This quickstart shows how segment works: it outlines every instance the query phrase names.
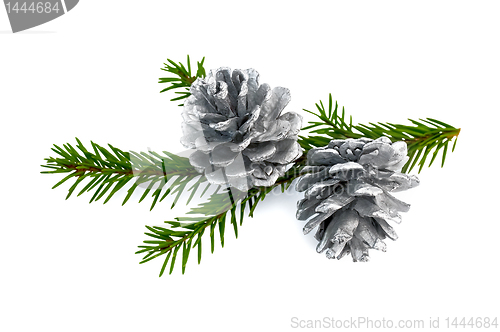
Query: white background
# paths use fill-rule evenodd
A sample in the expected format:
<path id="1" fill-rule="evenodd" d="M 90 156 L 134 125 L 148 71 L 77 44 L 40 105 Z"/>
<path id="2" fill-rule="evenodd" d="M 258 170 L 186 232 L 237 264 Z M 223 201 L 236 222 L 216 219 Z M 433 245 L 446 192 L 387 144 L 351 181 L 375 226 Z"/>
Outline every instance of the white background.
<path id="1" fill-rule="evenodd" d="M 0 331 L 288 331 L 293 317 L 304 320 L 331 317 L 339 319 L 362 316 L 374 319 L 424 319 L 441 317 L 441 328 L 446 317 L 492 317 L 499 314 L 499 290 L 498 143 L 495 139 L 498 122 L 500 81 L 499 2 L 482 1 L 310 1 L 298 3 L 271 1 L 199 1 L 96 1 L 86 0 L 63 17 L 23 33 L 11 34 L 6 12 L 0 8 L 0 54 L 1 168 L 2 172 L 0 242 Z M 209 254 L 207 237 L 202 264 L 197 266 L 194 251 L 184 276 L 178 266 L 172 275 L 158 278 L 161 259 L 139 266 L 140 257 L 133 253 L 145 238 L 143 225 L 160 225 L 178 215 L 166 202 L 149 212 L 150 200 L 137 205 L 138 195 L 122 208 L 120 196 L 104 205 L 99 202 L 88 205 L 89 194 L 64 200 L 69 184 L 53 190 L 49 189 L 62 177 L 40 174 L 43 158 L 54 155 L 50 145 L 73 142 L 76 136 L 87 145 L 92 141 L 103 145 L 110 143 L 122 149 L 180 151 L 180 108 L 169 100 L 173 94 L 159 94 L 158 78 L 165 75 L 160 69 L 167 58 L 184 61 L 187 53 L 197 60 L 206 55 L 206 67 L 257 68 L 262 82 L 289 87 L 293 97 L 286 110 L 301 112 L 308 121 L 313 119 L 300 109 L 312 109 L 319 99 L 326 100 L 330 91 L 356 122 L 385 121 L 404 124 L 407 118 L 433 117 L 462 128 L 455 153 L 449 155 L 443 170 L 436 164 L 421 171 L 421 186 L 398 196 L 413 205 L 397 229 L 399 241 L 388 243 L 387 253 L 371 252 L 371 263 L 354 263 L 348 258 L 333 262 L 314 252 L 315 240 L 301 234 L 303 223 L 295 220 L 295 203 L 301 194 L 268 197 L 251 220 L 246 218 L 237 241 L 228 227 L 225 247 Z"/>

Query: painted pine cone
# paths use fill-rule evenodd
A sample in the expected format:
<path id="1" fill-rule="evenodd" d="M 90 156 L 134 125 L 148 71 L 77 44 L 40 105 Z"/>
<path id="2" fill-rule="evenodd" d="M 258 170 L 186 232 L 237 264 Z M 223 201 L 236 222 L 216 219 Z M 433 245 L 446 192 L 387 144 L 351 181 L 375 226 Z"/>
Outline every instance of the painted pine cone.
<path id="1" fill-rule="evenodd" d="M 387 237 L 393 240 L 397 239 L 397 235 L 389 224 L 393 222 L 400 223 L 401 219 L 399 212 L 407 212 L 410 206 L 392 196 L 389 192 L 405 190 L 416 186 L 420 183 L 417 177 L 399 173 L 408 159 L 406 142 L 392 142 L 385 136 L 375 140 L 365 138 L 341 140 L 333 140 L 325 147 L 310 149 L 307 156 L 308 163 L 303 170 L 304 174 L 296 184 L 297 191 L 305 191 L 305 198 L 298 202 L 297 220 L 307 220 L 303 230 L 305 235 L 318 226 L 315 237 L 319 242 L 316 249 L 318 253 L 325 251 L 328 258 L 341 258 L 350 252 L 354 261 L 369 261 L 368 249 L 386 250 L 386 244 L 382 241 Z"/>
<path id="2" fill-rule="evenodd" d="M 258 84 L 259 73 L 253 69 L 231 71 L 229 68 L 220 68 L 209 73 L 206 78 L 198 78 L 190 87 L 191 96 L 184 103 L 181 144 L 196 151 L 190 155 L 190 163 L 200 172 L 205 174 L 209 182 L 215 184 L 225 184 L 244 191 L 254 186 L 271 186 L 284 173 L 287 166 L 302 155 L 302 150 L 297 142 L 297 135 L 301 127 L 302 117 L 295 112 L 281 113 L 290 100 L 290 91 L 282 87 L 270 88 L 268 84 Z"/>

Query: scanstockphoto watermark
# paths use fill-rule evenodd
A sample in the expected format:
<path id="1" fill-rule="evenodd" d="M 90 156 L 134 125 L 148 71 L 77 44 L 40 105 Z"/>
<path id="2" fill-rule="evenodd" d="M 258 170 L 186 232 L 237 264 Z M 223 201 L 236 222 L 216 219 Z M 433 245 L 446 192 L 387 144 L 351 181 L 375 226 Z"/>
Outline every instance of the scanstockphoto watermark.
<path id="1" fill-rule="evenodd" d="M 410 320 L 396 320 L 388 319 L 383 317 L 379 319 L 374 319 L 363 316 L 358 317 L 352 317 L 345 319 L 337 319 L 333 317 L 324 317 L 320 319 L 302 319 L 298 317 L 292 317 L 290 321 L 290 325 L 292 328 L 303 329 L 317 329 L 321 328 L 344 329 L 364 329 L 366 328 L 371 329 L 394 328 L 406 328 L 408 329 L 413 328 L 418 329 L 439 327 L 439 319 L 437 322 L 432 320 L 427 323 L 422 319 Z"/>
<path id="2" fill-rule="evenodd" d="M 155 153 L 148 148 L 148 152 L 135 153 L 129 150 L 133 176 L 137 178 L 134 186 L 144 189 L 146 194 L 150 191 L 156 192 L 165 186 L 174 186 L 181 181 L 186 188 L 194 188 L 194 186 L 200 186 L 204 188 L 201 196 L 194 199 L 198 204 L 207 203 L 215 192 L 219 195 L 227 195 L 228 200 L 235 203 L 248 197 L 264 194 L 270 196 L 293 196 L 297 194 L 295 187 L 299 178 L 308 175 L 318 179 L 314 187 L 306 190 L 305 196 L 339 197 L 352 196 L 365 185 L 363 178 L 377 174 L 379 170 L 369 165 L 359 165 L 355 168 L 343 167 L 341 163 L 337 166 L 323 166 L 305 165 L 298 167 L 293 167 L 293 163 L 281 171 L 275 182 L 270 186 L 254 186 L 252 178 L 252 170 L 259 169 L 262 165 L 255 162 L 246 162 L 241 155 L 240 162 L 233 162 L 230 173 L 243 175 L 236 178 L 231 178 L 226 169 L 221 167 L 209 174 L 213 178 L 213 174 L 219 173 L 220 177 L 224 183 L 215 183 L 207 178 L 206 169 L 198 169 L 190 164 L 189 156 L 193 153 L 192 149 L 175 154 L 178 158 L 172 159 L 172 153 L 167 157 L 163 157 Z M 213 215 L 219 214 L 221 211 L 219 206 L 213 205 Z M 325 172 L 330 172 L 330 177 L 325 176 Z M 359 181 L 349 181 L 347 180 L 360 179 Z M 177 194 L 183 194 L 180 189 Z M 178 163 L 182 158 L 182 163 Z"/>
<path id="3" fill-rule="evenodd" d="M 290 163 L 281 176 L 276 180 L 291 179 L 296 179 L 311 172 L 316 172 L 318 177 L 317 185 L 324 183 L 323 191 L 328 191 L 330 195 L 336 195 L 340 196 L 346 193 L 350 195 L 363 186 L 361 182 L 353 182 L 347 183 L 347 179 L 357 179 L 369 175 L 372 177 L 378 177 L 379 169 L 366 165 L 357 169 L 340 168 L 329 178 L 324 177 L 324 172 L 330 170 L 331 166 L 313 166 L 307 165 L 301 168 L 292 168 L 294 163 Z M 161 167 L 155 163 L 145 164 L 130 150 L 132 170 L 135 177 L 151 177 L 155 176 L 160 178 L 161 186 L 176 177 L 191 176 L 193 172 L 205 178 L 205 172 L 198 170 L 194 172 L 195 168 L 193 167 L 182 169 L 172 175 L 164 171 L 165 166 L 172 162 L 169 158 L 161 158 L 159 155 L 155 154 L 148 147 L 148 153 L 141 153 L 143 156 L 156 158 L 160 160 Z M 237 173 L 249 175 L 242 177 L 247 179 L 248 185 L 246 190 L 238 189 L 244 192 L 251 188 L 257 188 L 251 182 L 250 171 L 258 168 L 262 164 L 257 162 L 240 162 L 236 167 L 232 166 L 232 172 L 238 167 L 241 169 Z M 195 151 L 193 150 L 187 150 L 176 154 L 177 156 L 187 158 Z M 230 176 L 224 175 L 227 171 L 222 167 L 218 171 L 222 173 L 224 178 L 230 180 L 223 187 L 231 187 Z M 140 187 L 146 188 L 150 185 L 148 181 L 143 181 L 137 184 Z M 282 191 L 276 190 L 269 194 L 281 195 Z M 330 179 L 338 179 L 337 183 L 331 183 Z M 285 191 L 291 194 L 290 191 Z"/>
<path id="4" fill-rule="evenodd" d="M 423 329 L 427 330 L 432 329 L 439 329 L 443 328 L 450 329 L 466 328 L 475 329 L 499 329 L 498 317 L 481 316 L 473 317 L 430 317 L 426 319 L 388 319 L 384 317 L 380 318 L 372 318 L 365 316 L 358 316 L 341 319 L 330 317 L 324 317 L 320 319 L 304 319 L 297 317 L 290 318 L 290 327 L 297 329 L 323 329 L 327 328 L 344 330 L 349 329 Z"/>

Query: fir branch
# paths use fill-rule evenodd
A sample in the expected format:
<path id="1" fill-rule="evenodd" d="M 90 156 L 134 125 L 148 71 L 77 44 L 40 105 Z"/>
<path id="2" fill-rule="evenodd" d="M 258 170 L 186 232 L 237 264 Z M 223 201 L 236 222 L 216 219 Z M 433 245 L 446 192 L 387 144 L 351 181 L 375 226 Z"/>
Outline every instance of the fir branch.
<path id="1" fill-rule="evenodd" d="M 70 144 L 64 144 L 62 148 L 56 145 L 51 149 L 59 156 L 46 158 L 46 164 L 41 166 L 52 170 L 40 172 L 46 174 L 55 174 L 62 173 L 67 175 L 51 188 L 56 188 L 70 179 L 76 179 L 68 191 L 67 200 L 75 190 L 85 179 L 89 180 L 76 196 L 79 196 L 86 192 L 93 192 L 90 202 L 97 201 L 107 195 L 103 203 L 107 203 L 111 197 L 133 179 L 135 180 L 122 203 L 125 204 L 138 187 L 147 187 L 139 201 L 143 201 L 151 191 L 153 200 L 150 210 L 159 202 L 163 201 L 168 195 L 175 195 L 172 208 L 177 202 L 189 183 L 194 181 L 193 185 L 188 189 L 191 193 L 188 204 L 201 184 L 206 183 L 206 178 L 196 171 L 189 163 L 189 159 L 164 151 L 164 157 L 152 151 L 138 153 L 131 151 L 127 153 L 109 144 L 109 150 L 91 141 L 92 152 L 87 150 L 77 137 L 76 149 Z"/>
<path id="2" fill-rule="evenodd" d="M 390 123 L 375 123 L 352 125 L 352 117 L 346 120 L 344 108 L 340 115 L 337 102 L 334 107 L 331 95 L 326 109 L 320 100 L 316 105 L 318 113 L 307 111 L 321 120 L 312 122 L 303 130 L 310 130 L 310 137 L 300 136 L 299 141 L 305 152 L 284 176 L 277 180 L 273 186 L 253 188 L 246 193 L 226 189 L 219 193 L 221 187 L 205 202 L 190 210 L 187 214 L 196 216 L 179 217 L 174 220 L 165 222 L 169 227 L 146 226 L 148 238 L 136 253 L 145 254 L 140 263 L 148 262 L 160 256 L 165 256 L 160 273 L 161 277 L 170 263 L 168 272 L 172 274 L 178 255 L 180 255 L 183 275 L 192 249 L 197 248 L 199 264 L 201 260 L 203 235 L 208 232 L 210 237 L 212 254 L 215 247 L 216 232 L 223 248 L 226 224 L 232 223 L 236 238 L 245 214 L 252 217 L 258 205 L 274 188 L 281 187 L 282 193 L 290 187 L 305 165 L 307 152 L 310 148 L 324 146 L 332 139 L 341 139 L 366 137 L 375 139 L 385 135 L 393 141 L 404 140 L 408 145 L 409 161 L 402 171 L 410 171 L 418 163 L 420 172 L 428 156 L 433 152 L 429 167 L 433 163 L 439 151 L 443 151 L 442 160 L 443 166 L 449 143 L 454 139 L 453 151 L 460 130 L 440 121 L 429 118 L 418 121 L 410 120 L 413 125 L 398 125 Z M 41 173 L 67 173 L 67 176 L 57 183 L 54 188 L 71 179 L 75 179 L 66 198 L 69 198 L 79 184 L 86 179 L 90 180 L 79 193 L 95 191 L 90 202 L 103 198 L 108 192 L 104 204 L 118 191 L 135 177 L 135 181 L 123 202 L 125 204 L 137 187 L 143 184 L 148 186 L 139 201 L 140 203 L 152 191 L 153 202 L 151 209 L 168 195 L 176 195 L 172 207 L 176 204 L 180 196 L 191 183 L 187 191 L 191 191 L 187 204 L 191 201 L 197 191 L 207 180 L 190 165 L 189 160 L 164 151 L 165 157 L 153 152 L 146 153 L 124 152 L 109 145 L 110 151 L 92 142 L 93 152 L 88 152 L 77 138 L 79 152 L 69 144 L 63 145 L 64 149 L 54 145 L 54 150 L 60 157 L 44 159 L 48 162 L 42 166 L 52 170 Z M 160 78 L 159 83 L 166 83 L 170 85 L 161 92 L 177 89 L 182 89 L 172 101 L 185 99 L 190 96 L 189 88 L 196 79 L 205 77 L 204 58 L 197 64 L 196 74 L 192 75 L 190 59 L 188 55 L 186 65 L 168 59 L 164 69 L 175 77 Z M 207 184 L 201 195 L 205 194 L 211 184 Z"/>
<path id="3" fill-rule="evenodd" d="M 238 226 L 242 225 L 245 213 L 251 218 L 259 203 L 265 199 L 270 192 L 279 186 L 282 193 L 289 188 L 294 180 L 300 175 L 300 171 L 304 167 L 306 159 L 303 157 L 282 177 L 278 179 L 274 185 L 269 187 L 255 187 L 244 193 L 233 188 L 225 190 L 221 193 L 214 193 L 208 201 L 190 210 L 188 214 L 202 215 L 202 217 L 184 217 L 174 218 L 178 221 L 165 221 L 171 228 L 152 226 L 145 226 L 149 230 L 145 234 L 152 239 L 145 240 L 143 244 L 135 254 L 145 254 L 140 263 L 141 264 L 148 262 L 162 255 L 166 255 L 160 272 L 160 278 L 164 273 L 166 268 L 170 263 L 169 274 L 173 272 L 178 251 L 182 248 L 182 274 L 184 274 L 191 249 L 197 247 L 198 263 L 200 265 L 202 254 L 202 238 L 206 229 L 210 227 L 209 234 L 212 254 L 214 250 L 217 235 L 216 228 L 218 228 L 218 237 L 223 248 L 226 225 L 228 220 L 233 227 L 236 239 L 238 235 Z M 181 223 L 186 221 L 191 223 Z"/>
<path id="4" fill-rule="evenodd" d="M 203 66 L 205 58 L 203 57 L 202 61 L 197 62 L 196 74 L 192 75 L 190 58 L 188 54 L 187 59 L 186 67 L 181 62 L 177 63 L 167 58 L 168 63 L 164 63 L 165 67 L 161 69 L 174 75 L 174 77 L 169 77 L 159 78 L 159 83 L 166 83 L 170 85 L 168 87 L 160 91 L 160 93 L 175 89 L 181 89 L 184 91 L 178 91 L 174 92 L 179 96 L 172 98 L 171 101 L 175 101 L 184 99 L 190 96 L 189 88 L 194 81 L 198 78 L 202 78 L 206 76 L 206 72 Z M 183 104 L 178 105 L 183 107 Z"/>
<path id="5" fill-rule="evenodd" d="M 415 166 L 419 165 L 418 173 L 421 171 L 428 157 L 432 153 L 432 157 L 429 165 L 430 167 L 441 150 L 442 156 L 441 168 L 444 164 L 449 145 L 453 140 L 453 152 L 460 130 L 441 121 L 430 118 L 416 120 L 408 119 L 414 125 L 402 125 L 383 122 L 353 125 L 352 116 L 346 119 L 344 107 L 340 113 L 337 102 L 333 105 L 332 97 L 330 93 L 327 110 L 321 101 L 316 106 L 318 112 L 303 110 L 318 117 L 321 121 L 313 121 L 302 129 L 316 135 L 300 136 L 299 142 L 303 148 L 307 150 L 313 147 L 326 146 L 331 139 L 341 139 L 365 137 L 374 139 L 385 136 L 394 141 L 405 141 L 408 146 L 408 154 L 409 160 L 402 169 L 403 172 L 410 172 Z"/>

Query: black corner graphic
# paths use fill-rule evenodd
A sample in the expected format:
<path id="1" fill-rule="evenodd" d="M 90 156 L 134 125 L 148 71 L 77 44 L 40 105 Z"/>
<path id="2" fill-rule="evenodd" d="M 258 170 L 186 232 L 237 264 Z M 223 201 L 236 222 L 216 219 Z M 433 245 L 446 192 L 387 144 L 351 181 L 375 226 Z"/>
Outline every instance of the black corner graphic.
<path id="1" fill-rule="evenodd" d="M 4 4 L 8 15 L 12 30 L 14 33 L 26 30 L 38 26 L 55 19 L 63 15 L 72 9 L 78 4 L 79 0 L 40 0 L 36 1 L 16 0 L 4 0 Z"/>

